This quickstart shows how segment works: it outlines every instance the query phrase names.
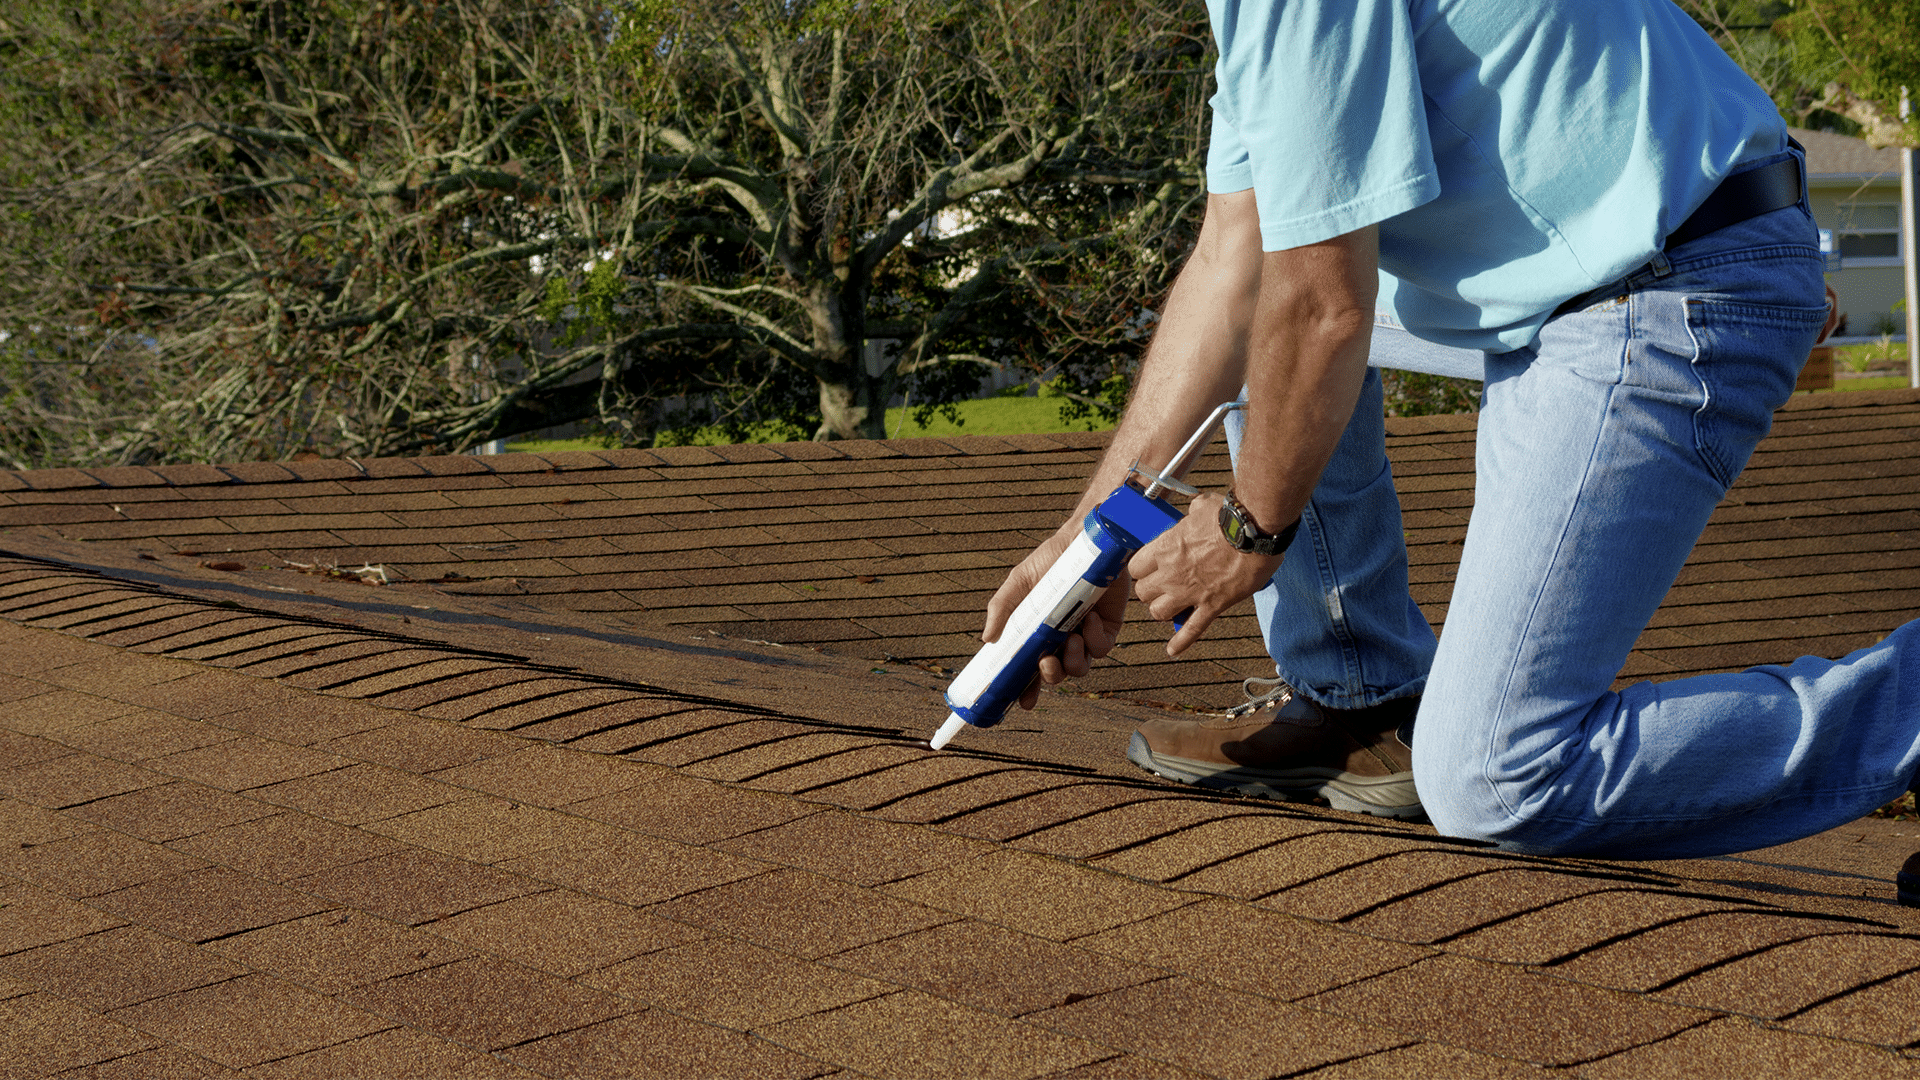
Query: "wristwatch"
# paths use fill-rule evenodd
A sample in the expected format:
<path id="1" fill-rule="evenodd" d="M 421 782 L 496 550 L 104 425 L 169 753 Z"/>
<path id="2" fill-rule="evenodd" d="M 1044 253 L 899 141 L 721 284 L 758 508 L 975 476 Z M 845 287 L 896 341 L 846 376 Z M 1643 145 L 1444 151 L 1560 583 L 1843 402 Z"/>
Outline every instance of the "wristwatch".
<path id="1" fill-rule="evenodd" d="M 1219 512 L 1219 522 L 1223 536 L 1230 545 L 1240 552 L 1271 556 L 1284 552 L 1295 537 L 1300 524 L 1299 518 L 1278 532 L 1272 534 L 1261 532 L 1251 514 L 1230 491 L 1225 496 Z"/>

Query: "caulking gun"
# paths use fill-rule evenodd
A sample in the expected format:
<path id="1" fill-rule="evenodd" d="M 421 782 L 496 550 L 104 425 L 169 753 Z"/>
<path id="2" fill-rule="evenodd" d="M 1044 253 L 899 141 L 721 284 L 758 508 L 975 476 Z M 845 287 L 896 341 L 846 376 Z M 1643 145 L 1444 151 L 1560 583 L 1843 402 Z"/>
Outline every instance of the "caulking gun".
<path id="1" fill-rule="evenodd" d="M 1216 407 L 1160 474 L 1143 468 L 1136 462 L 1121 485 L 1088 514 L 1079 535 L 1017 607 L 995 642 L 985 645 L 951 683 L 945 697 L 951 713 L 929 742 L 932 749 L 941 750 L 967 724 L 982 728 L 997 725 L 1035 677 L 1042 658 L 1055 652 L 1079 625 L 1103 589 L 1112 584 L 1133 554 L 1181 519 L 1182 513 L 1160 496 L 1166 489 L 1194 496 L 1196 489 L 1178 480 L 1194 456 L 1209 443 L 1227 413 L 1244 408 L 1244 402 L 1229 402 Z"/>

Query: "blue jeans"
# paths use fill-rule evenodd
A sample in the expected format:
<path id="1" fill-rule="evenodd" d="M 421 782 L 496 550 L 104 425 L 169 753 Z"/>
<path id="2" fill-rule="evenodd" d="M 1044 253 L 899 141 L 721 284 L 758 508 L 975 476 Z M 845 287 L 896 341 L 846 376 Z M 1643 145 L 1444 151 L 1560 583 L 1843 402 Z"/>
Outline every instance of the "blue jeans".
<path id="1" fill-rule="evenodd" d="M 1316 702 L 1346 708 L 1422 692 L 1413 768 L 1423 804 L 1439 830 L 1521 851 L 1635 858 L 1696 857 L 1778 844 L 1848 822 L 1901 794 L 1920 763 L 1920 623 L 1839 661 L 1803 658 L 1788 665 L 1610 689 L 1624 661 L 1679 572 L 1712 512 L 1785 401 L 1824 318 L 1822 265 L 1805 205 L 1773 212 L 1673 248 L 1587 306 L 1549 321 L 1531 348 L 1489 355 L 1426 345 L 1390 325 L 1375 331 L 1374 363 L 1456 375 L 1483 369 L 1486 395 L 1477 431 L 1475 505 L 1439 644 L 1407 594 L 1404 531 L 1384 452 L 1379 377 L 1370 371 L 1360 406 L 1314 496 L 1286 563 L 1255 602 L 1279 674 Z"/>

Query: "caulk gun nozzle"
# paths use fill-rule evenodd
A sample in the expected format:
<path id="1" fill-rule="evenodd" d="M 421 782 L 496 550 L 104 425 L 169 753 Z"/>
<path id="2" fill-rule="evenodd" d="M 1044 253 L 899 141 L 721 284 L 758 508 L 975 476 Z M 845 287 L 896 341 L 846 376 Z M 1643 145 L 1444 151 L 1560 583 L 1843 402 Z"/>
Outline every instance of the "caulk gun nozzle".
<path id="1" fill-rule="evenodd" d="M 956 713 L 951 712 L 949 716 L 930 740 L 930 748 L 937 751 L 943 749 L 966 725 L 965 719 Z"/>

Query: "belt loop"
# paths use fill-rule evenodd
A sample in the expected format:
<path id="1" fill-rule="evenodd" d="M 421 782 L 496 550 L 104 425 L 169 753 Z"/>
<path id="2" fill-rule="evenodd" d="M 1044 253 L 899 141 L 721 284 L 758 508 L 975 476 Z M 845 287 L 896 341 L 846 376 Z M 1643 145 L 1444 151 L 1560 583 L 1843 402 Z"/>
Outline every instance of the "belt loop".
<path id="1" fill-rule="evenodd" d="M 1648 266 L 1652 271 L 1655 279 L 1664 278 L 1672 273 L 1670 262 L 1663 251 L 1655 253 L 1649 261 Z"/>

